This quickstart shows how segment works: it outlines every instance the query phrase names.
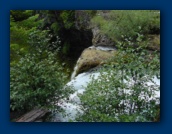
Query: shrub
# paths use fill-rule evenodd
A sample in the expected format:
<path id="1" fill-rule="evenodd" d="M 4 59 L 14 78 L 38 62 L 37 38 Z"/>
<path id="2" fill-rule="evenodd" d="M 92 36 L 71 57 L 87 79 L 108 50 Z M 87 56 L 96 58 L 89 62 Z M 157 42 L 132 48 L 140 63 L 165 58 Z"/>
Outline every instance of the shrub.
<path id="1" fill-rule="evenodd" d="M 39 26 L 39 25 L 41 21 L 37 21 L 38 15 L 32 16 L 27 18 L 27 19 L 20 21 L 15 22 L 15 21 L 12 15 L 10 15 L 10 58 L 11 64 L 9 65 L 14 65 L 19 59 L 27 53 L 28 53 L 29 49 L 29 42 L 28 44 L 29 36 L 32 32 L 33 34 L 33 31 L 36 31 L 36 27 Z M 39 33 L 37 32 L 39 38 L 40 33 L 45 33 L 40 31 L 39 30 Z M 18 11 L 15 11 L 15 13 L 18 13 Z M 44 38 L 42 40 L 44 39 L 45 41 L 45 35 Z M 12 10 L 11 12 L 13 12 Z"/>
<path id="2" fill-rule="evenodd" d="M 17 24 L 10 27 L 10 43 L 16 43 L 22 45 L 20 46 L 27 45 L 28 35 L 29 35 L 29 31 L 22 27 L 17 26 Z"/>
<path id="3" fill-rule="evenodd" d="M 52 51 L 56 51 L 60 49 L 60 42 L 61 42 L 58 36 L 54 37 L 53 34 L 50 33 L 50 30 L 40 30 L 35 28 L 31 33 L 30 31 L 28 43 L 29 44 L 30 52 L 34 53 L 37 52 L 42 53 L 46 50 Z M 52 38 L 55 38 L 55 41 L 51 41 Z"/>
<path id="4" fill-rule="evenodd" d="M 103 71 L 105 73 L 106 71 L 106 74 L 101 73 L 103 74 L 96 80 L 92 80 L 92 82 L 87 86 L 86 90 L 83 95 L 80 96 L 82 109 L 85 113 L 77 118 L 78 121 L 91 122 L 124 122 L 147 121 L 154 121 L 157 117 L 158 116 L 159 104 L 155 103 L 159 102 L 159 98 L 151 99 L 153 100 L 149 101 L 150 98 L 155 96 L 155 91 L 159 91 L 159 89 L 158 85 L 145 85 L 143 84 L 149 81 L 153 81 L 151 79 L 152 77 L 145 77 L 137 78 L 136 82 L 133 77 L 123 78 L 126 76 L 119 74 L 121 73 L 117 72 L 111 68 L 108 68 L 112 71 L 107 72 L 107 70 Z M 133 82 L 134 80 L 134 84 L 130 85 L 129 81 L 130 82 Z M 124 83 L 123 81 L 128 81 L 128 83 Z"/>
<path id="5" fill-rule="evenodd" d="M 20 21 L 24 20 L 28 18 L 33 14 L 33 10 L 11 10 L 10 13 L 14 19 L 16 21 Z"/>
<path id="6" fill-rule="evenodd" d="M 146 38 L 146 35 L 152 33 L 156 34 L 160 33 L 160 14 L 157 12 L 159 11 L 151 10 L 113 10 L 109 12 L 111 13 L 106 14 L 105 17 L 99 16 L 95 16 L 92 20 L 93 25 L 96 26 L 100 27 L 102 33 L 106 34 L 112 39 L 115 41 L 119 41 L 123 40 L 121 38 L 122 35 L 128 38 L 130 37 L 134 42 L 137 37 L 137 33 L 144 34 Z"/>
<path id="7" fill-rule="evenodd" d="M 63 22 L 63 24 L 66 29 L 70 29 L 70 28 L 74 27 L 75 14 L 74 10 L 65 10 L 61 11 L 60 15 L 61 19 Z"/>
<path id="8" fill-rule="evenodd" d="M 38 20 L 39 16 L 38 14 L 31 16 L 28 18 L 22 21 L 17 22 L 17 23 L 20 27 L 24 27 L 24 28 L 29 30 L 30 29 L 34 28 L 35 27 L 41 27 L 42 21 L 44 20 Z"/>
<path id="9" fill-rule="evenodd" d="M 49 30 L 41 30 L 38 28 L 40 24 L 41 20 L 37 21 L 38 15 L 35 15 L 22 20 L 15 23 L 13 16 L 10 16 L 11 21 L 10 22 L 10 50 L 11 48 L 10 57 L 11 59 L 10 64 L 11 68 L 10 69 L 10 108 L 13 110 L 29 110 L 37 106 L 46 107 L 56 106 L 51 103 L 57 102 L 68 94 L 68 91 L 64 91 L 62 88 L 65 83 L 67 79 L 67 75 L 63 72 L 64 70 L 63 66 L 60 65 L 59 61 L 56 60 L 58 49 L 59 51 L 59 46 L 58 46 L 60 42 L 58 36 L 53 43 L 51 40 L 53 36 Z"/>
<path id="10" fill-rule="evenodd" d="M 10 108 L 13 110 L 27 110 L 32 108 L 36 106 L 50 106 L 54 99 L 57 101 L 66 96 L 68 93 L 67 91 L 63 91 L 63 88 L 62 88 L 65 83 L 67 78 L 66 74 L 63 73 L 63 68 L 54 57 L 55 57 L 53 53 L 48 52 L 47 58 L 40 60 L 39 57 L 39 53 L 37 54 L 28 54 L 22 58 L 20 60 L 15 66 L 11 67 L 10 72 L 10 102 L 11 100 Z"/>
<path id="11" fill-rule="evenodd" d="M 160 87 L 152 80 L 156 77 L 160 80 L 160 73 L 159 54 L 155 52 L 152 54 L 149 53 L 141 47 L 136 50 L 131 48 L 119 49 L 117 54 L 108 62 L 100 72 L 101 74 L 97 79 L 93 79 L 88 85 L 84 93 L 80 95 L 81 103 L 81 109 L 83 110 L 83 114 L 78 116 L 76 119 L 77 121 L 92 122 L 133 122 L 154 121 L 158 121 L 159 117 L 160 107 L 159 108 L 160 98 L 156 98 L 156 92 L 160 92 Z"/>

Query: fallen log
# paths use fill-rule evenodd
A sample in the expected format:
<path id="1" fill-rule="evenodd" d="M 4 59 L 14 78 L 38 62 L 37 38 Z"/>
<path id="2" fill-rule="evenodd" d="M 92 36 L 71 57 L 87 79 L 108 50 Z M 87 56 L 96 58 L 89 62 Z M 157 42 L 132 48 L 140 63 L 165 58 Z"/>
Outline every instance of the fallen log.
<path id="1" fill-rule="evenodd" d="M 37 109 L 35 109 L 25 114 L 17 119 L 16 122 L 40 122 L 41 118 L 45 116 L 49 111 L 41 108 Z M 37 121 L 38 120 L 40 121 Z"/>

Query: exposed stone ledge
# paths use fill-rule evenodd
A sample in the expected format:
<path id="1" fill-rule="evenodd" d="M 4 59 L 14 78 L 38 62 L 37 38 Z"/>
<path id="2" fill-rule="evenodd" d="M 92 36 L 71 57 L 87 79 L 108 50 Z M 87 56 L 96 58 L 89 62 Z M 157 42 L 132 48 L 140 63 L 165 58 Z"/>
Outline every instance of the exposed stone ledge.
<path id="1" fill-rule="evenodd" d="M 110 58 L 114 56 L 116 52 L 116 49 L 112 47 L 107 47 L 109 46 L 105 47 L 101 46 L 98 47 L 92 46 L 88 48 L 83 51 L 80 57 L 77 62 L 74 72 L 75 72 L 72 77 L 74 77 L 81 73 L 86 71 L 97 66 L 101 64 L 104 64 L 106 60 L 107 61 Z"/>

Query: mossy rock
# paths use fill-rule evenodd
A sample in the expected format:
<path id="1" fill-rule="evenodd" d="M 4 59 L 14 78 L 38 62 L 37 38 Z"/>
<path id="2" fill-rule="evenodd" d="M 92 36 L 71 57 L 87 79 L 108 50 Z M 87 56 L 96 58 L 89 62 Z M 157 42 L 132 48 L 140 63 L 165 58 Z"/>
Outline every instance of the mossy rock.
<path id="1" fill-rule="evenodd" d="M 101 64 L 104 64 L 107 60 L 115 55 L 116 51 L 114 50 L 108 51 L 98 50 L 94 48 L 88 48 L 84 50 L 81 55 L 77 63 L 78 68 L 76 72 L 76 75 L 86 71 L 97 66 Z"/>

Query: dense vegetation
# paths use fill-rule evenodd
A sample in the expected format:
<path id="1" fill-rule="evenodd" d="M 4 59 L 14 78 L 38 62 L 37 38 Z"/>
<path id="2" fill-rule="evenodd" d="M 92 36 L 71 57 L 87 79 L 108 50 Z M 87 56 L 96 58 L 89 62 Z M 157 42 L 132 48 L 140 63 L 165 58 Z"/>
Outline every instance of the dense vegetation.
<path id="1" fill-rule="evenodd" d="M 119 49 L 117 55 L 105 64 L 100 72 L 102 74 L 96 79 L 92 78 L 92 81 L 88 85 L 83 95 L 80 95 L 81 103 L 81 107 L 82 111 L 84 111 L 82 115 L 78 114 L 77 121 L 94 122 L 142 122 L 159 121 L 160 115 L 160 98 L 156 96 L 156 92 L 160 92 L 160 86 L 154 81 L 153 81 L 156 77 L 160 80 L 160 70 L 159 57 L 157 52 L 153 53 L 154 57 L 146 51 L 142 50 L 138 54 L 139 49 L 143 49 L 141 46 L 138 50 L 134 50 L 130 48 L 125 48 L 125 52 L 121 49 Z"/>
<path id="2" fill-rule="evenodd" d="M 152 78 L 156 76 L 160 79 L 160 42 L 158 39 L 160 32 L 160 15 L 158 11 L 154 10 L 130 10 L 117 10 L 111 11 L 103 17 L 100 15 L 101 11 L 89 10 L 91 11 L 81 11 L 90 16 L 87 18 L 91 19 L 91 27 L 99 27 L 101 31 L 100 32 L 114 41 L 119 52 L 103 66 L 101 75 L 98 80 L 93 79 L 86 89 L 83 95 L 80 95 L 81 103 L 84 114 L 78 116 L 77 121 L 99 122 L 102 121 L 120 121 L 124 122 L 133 121 L 159 121 L 160 115 L 160 104 L 156 103 L 161 99 L 159 98 L 148 101 L 150 97 L 154 96 L 155 92 L 160 90 L 159 85 L 144 85 L 144 83 L 152 81 Z M 83 49 L 91 45 L 91 39 L 92 37 L 89 30 L 84 27 L 87 21 L 82 15 L 77 19 L 75 10 L 52 10 L 48 11 L 34 10 L 12 10 L 10 13 L 10 111 L 28 111 L 36 107 L 54 108 L 54 104 L 58 102 L 60 99 L 68 97 L 72 90 L 63 90 L 63 86 L 69 81 L 69 76 L 73 67 L 74 62 L 79 56 Z M 80 32 L 76 27 L 76 21 L 80 21 Z M 132 86 L 128 83 L 123 82 L 126 80 L 134 83 Z M 127 93 L 125 89 L 130 89 L 132 93 Z M 142 94 L 144 99 L 138 97 Z M 130 108 L 125 102 L 129 102 Z"/>
<path id="3" fill-rule="evenodd" d="M 92 20 L 93 25 L 101 28 L 101 32 L 105 34 L 116 42 L 116 47 L 118 47 L 118 51 L 116 55 L 105 64 L 101 71 L 101 74 L 98 79 L 91 78 L 92 80 L 87 87 L 83 95 L 80 95 L 81 103 L 81 109 L 83 110 L 83 114 L 79 115 L 78 113 L 77 121 L 96 122 L 112 122 L 110 121 L 119 122 L 139 122 L 160 121 L 160 98 L 156 98 L 156 92 L 161 90 L 159 85 L 152 80 L 156 78 L 160 79 L 160 58 L 159 49 L 156 49 L 155 44 L 159 47 L 160 43 L 152 44 L 151 38 L 149 38 L 152 34 L 156 35 L 160 34 L 160 17 L 157 11 L 137 11 L 117 10 L 112 12 L 104 17 L 100 16 L 95 16 Z M 153 50 L 149 48 L 155 48 Z"/>
<path id="4" fill-rule="evenodd" d="M 93 17 L 92 21 L 93 25 L 93 26 L 97 26 L 100 27 L 102 33 L 107 34 L 112 40 L 117 41 L 121 41 L 125 38 L 126 39 L 127 38 L 134 42 L 137 38 L 138 40 L 138 34 L 144 35 L 144 40 L 148 39 L 148 35 L 151 34 L 160 34 L 160 19 L 159 12 L 155 10 L 111 10 L 113 11 L 106 13 L 108 14 L 104 14 L 104 17 L 100 15 L 98 16 Z"/>
<path id="5" fill-rule="evenodd" d="M 21 10 L 23 11 L 16 10 L 12 10 L 10 16 L 10 107 L 11 111 L 27 111 L 32 109 L 36 107 L 41 107 L 52 108 L 55 102 L 67 96 L 71 92 L 64 91 L 63 88 L 64 84 L 67 82 L 69 73 L 67 73 L 68 69 L 64 69 L 65 63 L 60 62 L 59 57 L 58 59 L 58 54 L 60 50 L 60 40 L 58 35 L 52 34 L 52 30 L 48 28 L 44 29 L 44 22 L 45 20 L 41 18 L 39 14 L 35 13 L 35 11 L 27 10 Z"/>

